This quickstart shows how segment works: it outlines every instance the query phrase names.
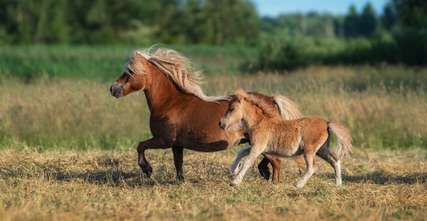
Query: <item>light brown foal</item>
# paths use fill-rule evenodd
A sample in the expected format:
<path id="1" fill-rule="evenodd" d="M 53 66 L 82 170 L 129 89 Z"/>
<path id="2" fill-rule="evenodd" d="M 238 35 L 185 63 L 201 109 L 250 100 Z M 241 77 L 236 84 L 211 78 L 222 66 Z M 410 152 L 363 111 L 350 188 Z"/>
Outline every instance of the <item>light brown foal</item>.
<path id="1" fill-rule="evenodd" d="M 251 142 L 252 147 L 241 149 L 231 167 L 232 172 L 235 176 L 232 182 L 233 186 L 240 184 L 246 172 L 252 165 L 257 157 L 262 154 L 281 157 L 292 157 L 303 155 L 307 166 L 307 170 L 304 176 L 298 182 L 296 186 L 301 189 L 314 173 L 313 162 L 316 155 L 322 158 L 334 168 L 336 176 L 336 186 L 342 185 L 341 170 L 341 166 L 340 162 L 347 153 L 351 151 L 351 137 L 348 130 L 344 127 L 336 123 L 332 123 L 320 118 L 314 117 L 305 117 L 295 120 L 285 120 L 276 116 L 271 114 L 271 108 L 262 101 L 242 90 L 236 91 L 236 98 L 232 100 L 231 105 L 220 122 L 221 127 L 228 130 L 229 126 L 241 121 L 245 131 L 248 135 Z M 337 137 L 337 155 L 332 152 L 329 147 L 329 141 L 332 133 Z M 248 155 L 241 169 L 237 170 L 240 159 Z"/>

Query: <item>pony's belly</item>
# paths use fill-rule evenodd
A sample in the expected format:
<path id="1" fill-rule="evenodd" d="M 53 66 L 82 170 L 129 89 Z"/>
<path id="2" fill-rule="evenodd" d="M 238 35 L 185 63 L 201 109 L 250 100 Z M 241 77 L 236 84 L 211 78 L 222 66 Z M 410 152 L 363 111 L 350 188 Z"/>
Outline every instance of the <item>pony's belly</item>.
<path id="1" fill-rule="evenodd" d="M 228 135 L 224 133 L 217 133 L 216 136 L 212 136 L 214 134 L 210 134 L 211 136 L 205 136 L 200 132 L 196 134 L 192 134 L 188 133 L 183 136 L 182 135 L 178 137 L 176 143 L 181 146 L 187 149 L 198 151 L 207 152 L 212 152 L 224 150 L 235 145 L 239 143 L 239 142 L 242 137 L 238 134 L 234 134 Z"/>
<path id="2" fill-rule="evenodd" d="M 266 154 L 275 155 L 281 157 L 292 157 L 296 155 L 299 151 L 301 144 L 301 139 L 300 139 L 293 143 L 271 144 L 267 148 Z"/>

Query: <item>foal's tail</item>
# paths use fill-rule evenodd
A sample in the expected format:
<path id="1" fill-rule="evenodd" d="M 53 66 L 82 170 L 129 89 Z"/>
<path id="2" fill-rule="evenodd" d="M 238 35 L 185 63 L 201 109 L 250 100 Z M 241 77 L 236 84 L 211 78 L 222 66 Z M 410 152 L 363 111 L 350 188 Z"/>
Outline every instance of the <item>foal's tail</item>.
<path id="1" fill-rule="evenodd" d="M 340 124 L 332 122 L 328 122 L 328 128 L 330 132 L 331 132 L 336 136 L 337 140 L 337 156 L 340 160 L 347 156 L 347 155 L 351 153 L 352 145 L 352 138 L 350 132 L 347 128 Z"/>

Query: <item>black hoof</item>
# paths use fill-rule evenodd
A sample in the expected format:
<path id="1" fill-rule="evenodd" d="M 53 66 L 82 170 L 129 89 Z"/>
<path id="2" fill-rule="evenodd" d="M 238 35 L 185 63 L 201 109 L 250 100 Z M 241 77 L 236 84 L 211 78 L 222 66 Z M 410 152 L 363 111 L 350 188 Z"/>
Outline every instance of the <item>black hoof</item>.
<path id="1" fill-rule="evenodd" d="M 151 177 L 152 171 L 152 167 L 149 165 L 143 165 L 145 166 L 141 166 L 143 172 L 149 177 Z"/>
<path id="2" fill-rule="evenodd" d="M 176 178 L 177 181 L 184 181 L 185 179 L 183 175 L 177 175 Z"/>
<path id="3" fill-rule="evenodd" d="M 260 171 L 261 176 L 267 180 L 269 180 L 271 175 L 270 170 L 269 172 L 269 168 L 259 168 L 259 173 Z"/>

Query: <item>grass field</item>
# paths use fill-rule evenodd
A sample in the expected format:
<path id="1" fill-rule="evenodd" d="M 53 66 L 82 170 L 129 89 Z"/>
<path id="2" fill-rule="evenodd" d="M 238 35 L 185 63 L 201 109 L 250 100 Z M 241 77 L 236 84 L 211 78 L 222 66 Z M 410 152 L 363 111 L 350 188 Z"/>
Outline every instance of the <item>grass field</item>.
<path id="1" fill-rule="evenodd" d="M 336 189 L 332 169 L 322 162 L 317 172 L 302 190 L 296 190 L 294 186 L 299 175 L 291 162 L 285 165 L 281 183 L 277 185 L 262 180 L 255 169 L 249 171 L 243 183 L 237 188 L 229 186 L 231 178 L 227 168 L 234 156 L 234 151 L 207 153 L 186 152 L 184 168 L 186 177 L 186 183 L 176 183 L 171 151 L 151 151 L 148 156 L 154 167 L 154 176 L 151 180 L 141 174 L 136 162 L 136 151 L 52 151 L 40 153 L 33 151 L 4 150 L 0 152 L 0 220 L 196 220 L 334 220 L 425 220 L 427 212 L 427 152 L 422 150 L 398 151 L 364 151 L 357 148 L 352 158 L 344 162 L 344 187 Z"/>
<path id="2" fill-rule="evenodd" d="M 427 148 L 427 120 L 426 71 L 397 67 L 386 67 L 382 68 L 360 67 L 351 68 L 341 67 L 314 67 L 286 75 L 271 73 L 263 73 L 252 75 L 213 75 L 206 78 L 205 90 L 208 94 L 215 95 L 231 94 L 238 87 L 270 94 L 280 94 L 288 96 L 300 104 L 302 112 L 308 115 L 319 115 L 345 124 L 351 129 L 357 147 L 378 149 L 387 148 L 391 149 Z M 114 99 L 108 93 L 108 88 L 112 81 L 107 82 L 42 78 L 29 84 L 19 80 L 4 80 L 0 85 L 0 148 L 24 148 L 28 146 L 42 149 L 88 149 L 93 148 L 112 149 L 133 147 L 138 141 L 149 138 L 150 134 L 148 127 L 148 110 L 143 94 L 139 93 L 120 99 Z"/>
<path id="3" fill-rule="evenodd" d="M 251 49 L 196 47 L 178 48 L 195 60 L 196 65 L 208 71 L 203 87 L 208 95 L 231 94 L 238 87 L 268 94 L 280 94 L 288 96 L 298 103 L 305 115 L 318 115 L 340 122 L 349 127 L 354 138 L 354 154 L 344 165 L 344 186 L 338 190 L 334 185 L 332 169 L 321 162 L 317 173 L 303 190 L 295 190 L 294 185 L 299 175 L 292 161 L 285 165 L 281 183 L 276 185 L 263 181 L 253 168 L 239 188 L 229 187 L 231 177 L 227 169 L 239 147 L 223 152 L 205 154 L 186 151 L 184 167 L 187 182 L 176 184 L 170 150 L 148 151 L 148 158 L 154 168 L 154 178 L 149 179 L 141 174 L 136 162 L 136 142 L 149 138 L 148 111 L 143 93 L 137 93 L 121 99 L 114 99 L 108 93 L 108 87 L 119 74 L 131 49 L 124 47 L 101 47 L 31 46 L 1 47 L 0 55 L 0 220 L 143 220 L 235 220 L 276 220 L 280 219 L 299 220 L 425 220 L 427 216 L 427 69 L 385 65 L 379 66 L 330 67 L 316 66 L 287 73 L 241 73 L 239 68 L 243 60 L 249 60 L 256 54 Z"/>

